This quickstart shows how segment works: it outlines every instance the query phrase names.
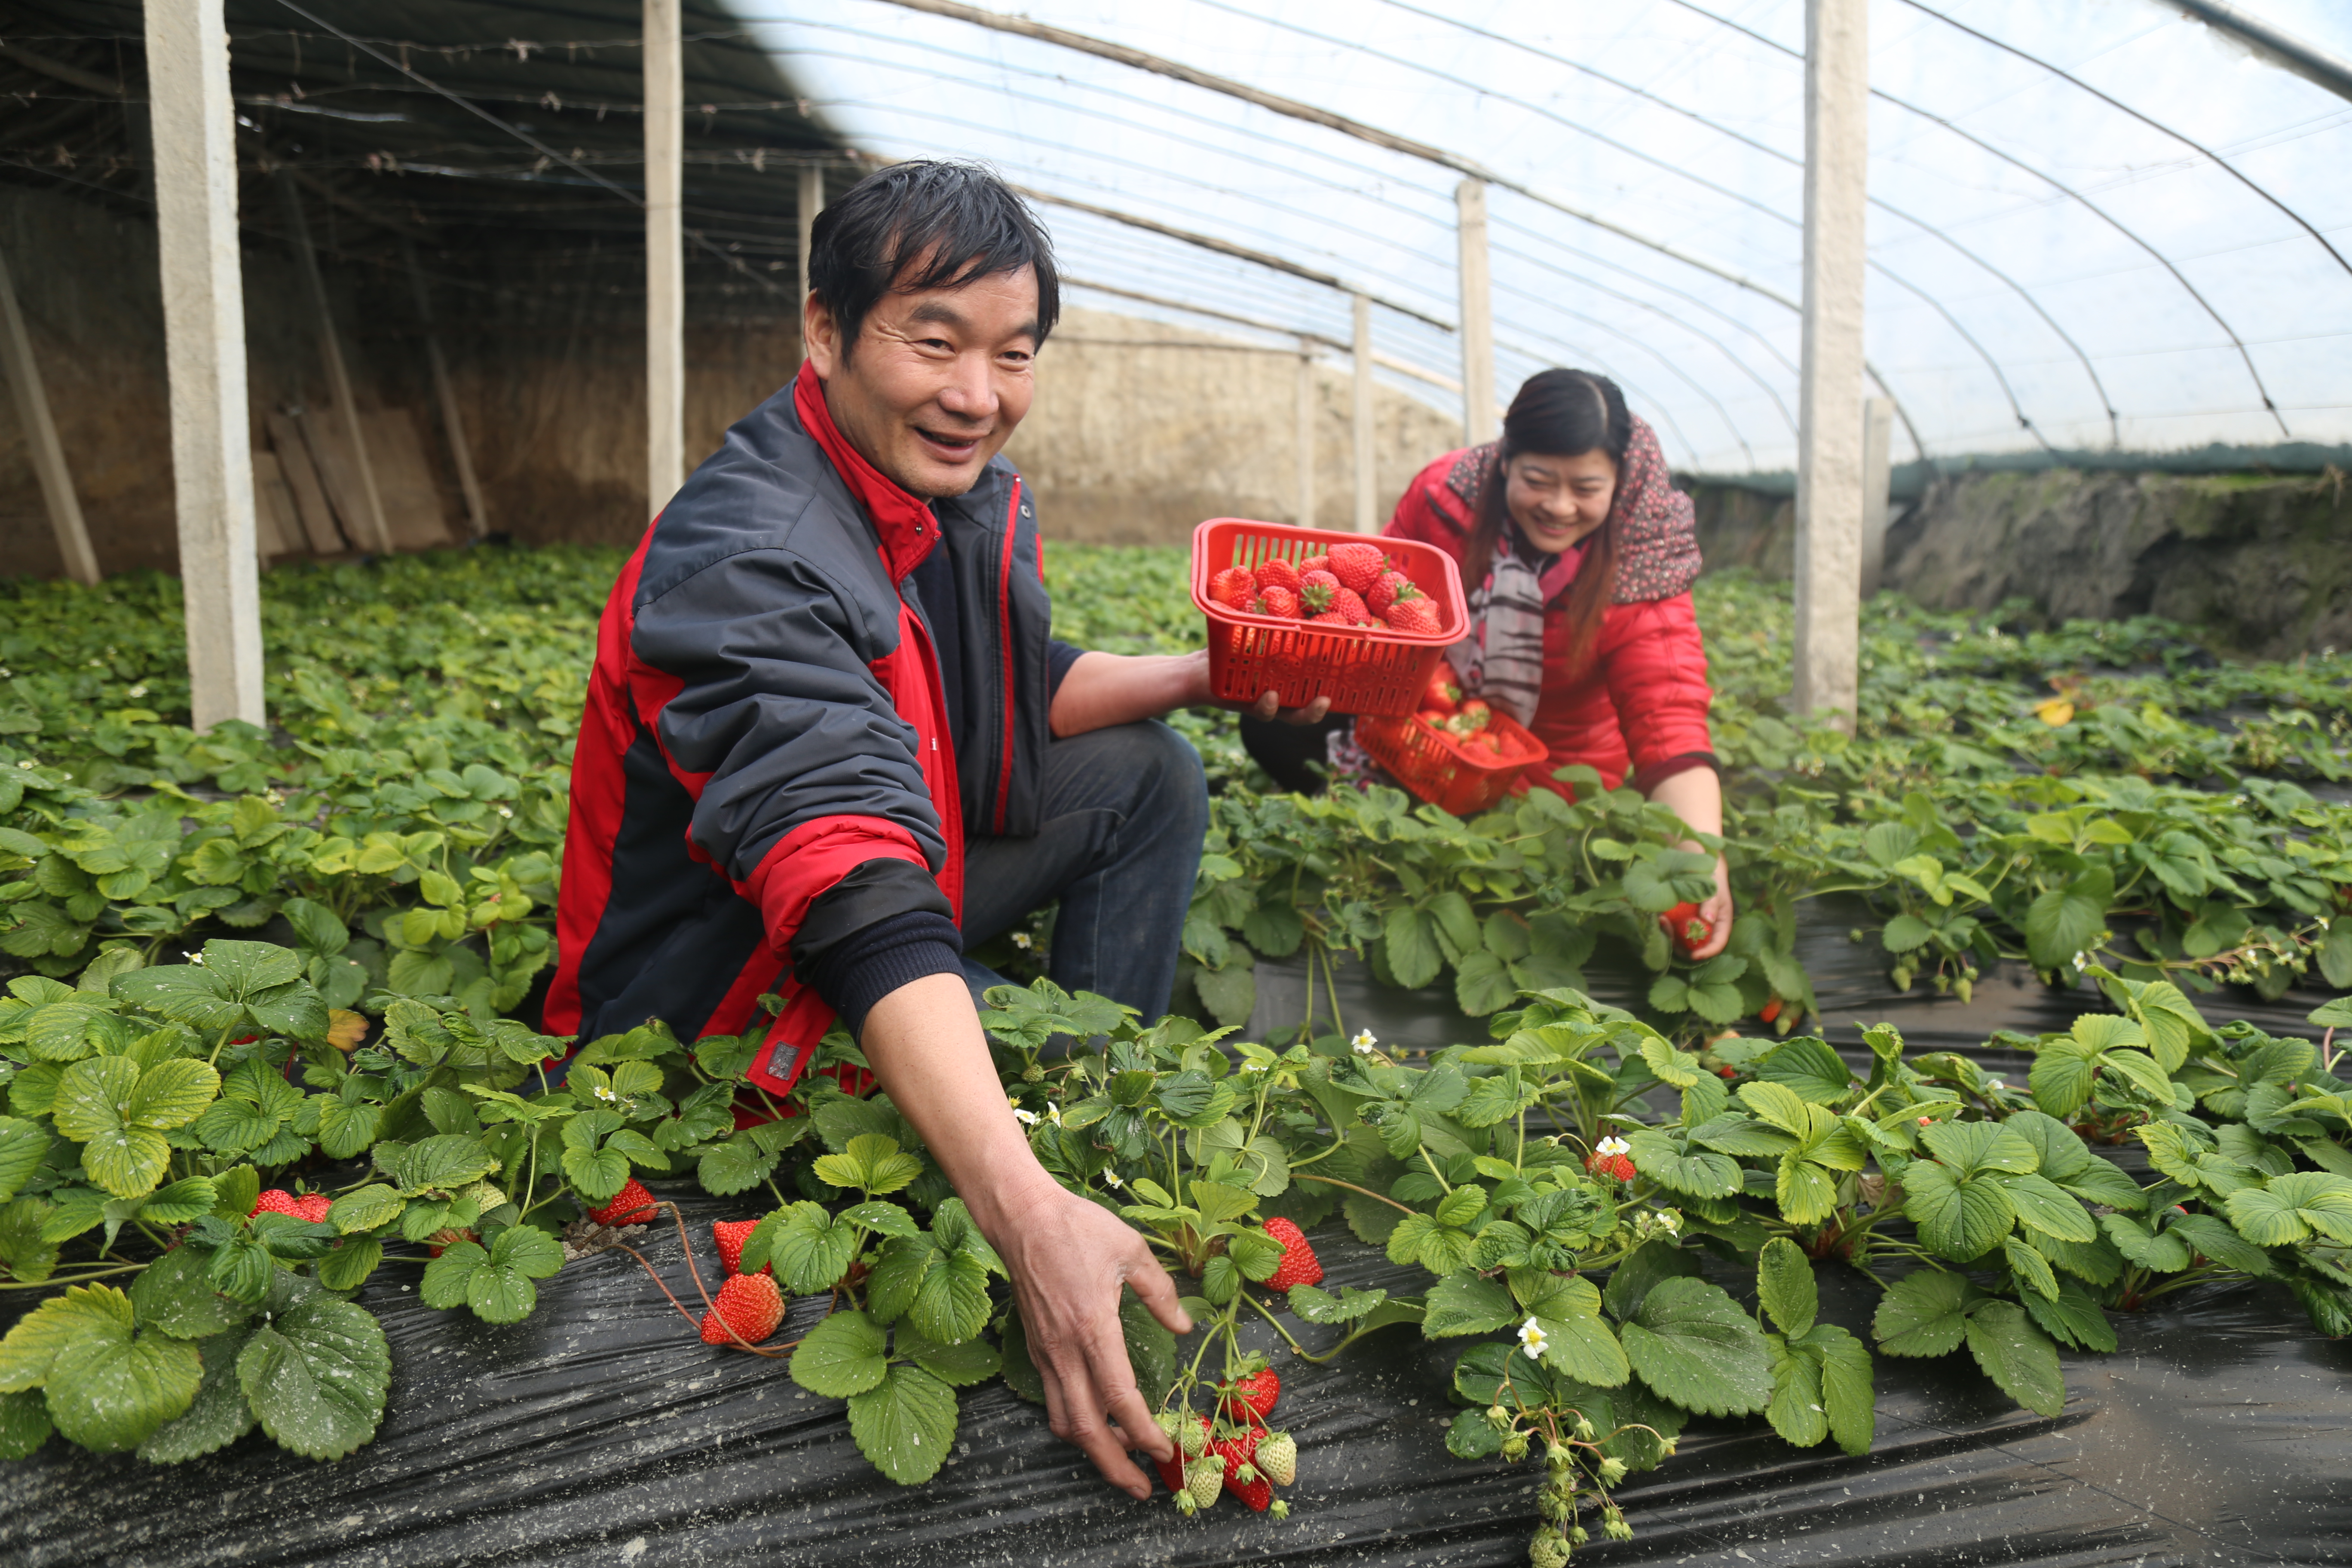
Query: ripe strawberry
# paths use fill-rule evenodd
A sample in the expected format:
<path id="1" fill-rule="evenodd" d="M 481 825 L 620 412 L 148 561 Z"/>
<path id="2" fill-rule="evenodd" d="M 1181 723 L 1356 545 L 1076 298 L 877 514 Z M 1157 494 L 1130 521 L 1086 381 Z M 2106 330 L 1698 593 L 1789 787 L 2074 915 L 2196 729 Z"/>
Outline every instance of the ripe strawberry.
<path id="1" fill-rule="evenodd" d="M 773 1335 L 786 1310 L 780 1289 L 771 1274 L 763 1273 L 752 1275 L 735 1274 L 725 1280 L 701 1326 L 701 1339 L 710 1344 L 728 1344 L 735 1342 L 729 1331 L 755 1345 Z"/>
<path id="2" fill-rule="evenodd" d="M 1343 587 L 1333 593 L 1330 609 L 1341 615 L 1348 625 L 1378 624 L 1365 605 L 1360 594 L 1353 590 Z"/>
<path id="3" fill-rule="evenodd" d="M 1254 1458 L 1255 1464 L 1273 1484 L 1286 1487 L 1296 1481 L 1297 1449 L 1296 1440 L 1285 1432 L 1269 1432 L 1260 1440 Z"/>
<path id="4" fill-rule="evenodd" d="M 650 1223 L 656 1216 L 653 1197 L 638 1179 L 631 1178 L 616 1195 L 604 1206 L 588 1208 L 588 1217 L 598 1225 L 613 1226 Z"/>
<path id="5" fill-rule="evenodd" d="M 448 1247 L 479 1239 L 470 1228 L 445 1228 L 434 1233 L 429 1239 L 428 1255 L 438 1258 Z"/>
<path id="6" fill-rule="evenodd" d="M 1774 994 L 1759 1011 L 1758 1016 L 1761 1023 L 1770 1024 L 1776 1021 L 1783 1008 L 1783 1000 Z"/>
<path id="7" fill-rule="evenodd" d="M 1223 1462 L 1223 1487 L 1255 1511 L 1265 1511 L 1272 1500 L 1272 1489 L 1265 1476 L 1257 1471 L 1255 1461 L 1261 1436 L 1258 1428 L 1252 1426 L 1231 1437 L 1217 1439 L 1211 1444 L 1212 1452 Z M 1250 1479 L 1244 1480 L 1243 1471 L 1247 1470 Z"/>
<path id="8" fill-rule="evenodd" d="M 1586 1164 L 1588 1174 L 1604 1175 L 1622 1183 L 1631 1183 L 1638 1173 L 1629 1156 L 1624 1154 L 1604 1154 L 1595 1153 L 1588 1158 Z"/>
<path id="9" fill-rule="evenodd" d="M 1389 605 L 1409 590 L 1416 595 L 1419 591 L 1402 572 L 1391 567 L 1383 571 L 1365 594 L 1367 604 L 1377 614 L 1384 614 Z"/>
<path id="10" fill-rule="evenodd" d="M 1438 671 L 1433 674 L 1420 701 L 1420 711 L 1425 714 L 1449 715 L 1455 711 L 1462 696 L 1462 689 L 1454 680 L 1450 666 L 1441 663 Z"/>
<path id="11" fill-rule="evenodd" d="M 1330 607 L 1341 586 L 1338 579 L 1328 572 L 1316 571 L 1302 574 L 1299 593 L 1302 607 L 1308 615 L 1318 615 Z"/>
<path id="12" fill-rule="evenodd" d="M 1417 595 L 1410 599 L 1400 597 L 1388 608 L 1385 617 L 1390 629 L 1417 635 L 1434 635 L 1442 629 L 1434 601 L 1425 596 Z"/>
<path id="13" fill-rule="evenodd" d="M 1267 586 L 1263 589 L 1250 607 L 1253 613 L 1287 619 L 1297 619 L 1300 613 L 1299 595 L 1295 590 L 1279 586 Z"/>
<path id="14" fill-rule="evenodd" d="M 1385 553 L 1376 545 L 1366 542 L 1348 542 L 1334 545 L 1329 552 L 1329 569 L 1343 585 L 1360 595 L 1370 589 L 1389 565 Z"/>
<path id="15" fill-rule="evenodd" d="M 1235 566 L 1224 569 L 1215 574 L 1211 582 L 1210 595 L 1214 602 L 1239 610 L 1246 611 L 1258 588 L 1257 580 L 1248 569 Z"/>
<path id="16" fill-rule="evenodd" d="M 740 1273 L 740 1258 L 746 1242 L 759 1223 L 756 1219 L 730 1222 L 714 1222 L 712 1228 L 714 1239 L 726 1273 L 730 1276 Z M 767 1273 L 772 1271 L 772 1265 L 764 1265 L 759 1272 Z"/>
<path id="17" fill-rule="evenodd" d="M 1674 942 L 1687 954 L 1707 942 L 1713 935 L 1713 924 L 1701 916 L 1699 904 L 1684 900 L 1659 917 L 1662 924 Z"/>
<path id="18" fill-rule="evenodd" d="M 1330 561 L 1328 554 L 1317 553 L 1301 559 L 1297 564 L 1302 578 L 1307 574 L 1317 571 L 1329 572 Z"/>
<path id="19" fill-rule="evenodd" d="M 1279 1395 L 1281 1384 L 1278 1374 L 1270 1368 L 1264 1368 L 1233 1381 L 1223 1405 L 1226 1416 L 1234 1422 L 1248 1424 L 1254 1430 L 1272 1410 Z"/>
<path id="20" fill-rule="evenodd" d="M 1264 562 L 1255 569 L 1257 585 L 1262 590 L 1267 587 L 1277 586 L 1296 592 L 1299 586 L 1300 570 L 1291 562 L 1276 556 Z"/>
<path id="21" fill-rule="evenodd" d="M 1717 1069 L 1718 1076 L 1727 1080 L 1737 1079 L 1738 1069 L 1727 1065 Z"/>
<path id="22" fill-rule="evenodd" d="M 291 1212 L 298 1217 L 311 1223 L 323 1223 L 327 1220 L 332 1200 L 323 1194 L 313 1193 L 303 1194 L 296 1199 Z"/>
<path id="23" fill-rule="evenodd" d="M 1267 1220 L 1265 1227 L 1266 1234 L 1283 1246 L 1283 1258 L 1276 1271 L 1264 1282 L 1269 1290 L 1286 1292 L 1295 1286 L 1318 1284 L 1324 1277 L 1324 1272 L 1313 1250 L 1296 1224 L 1284 1216 Z"/>
<path id="24" fill-rule="evenodd" d="M 1166 1459 L 1154 1460 L 1154 1468 L 1162 1483 L 1171 1494 L 1186 1490 L 1186 1480 L 1181 1454 Z"/>
<path id="25" fill-rule="evenodd" d="M 268 1189 L 259 1194 L 254 1205 L 248 1212 L 248 1218 L 255 1217 L 263 1213 L 274 1213 L 299 1218 L 304 1217 L 293 1194 L 282 1189 Z"/>

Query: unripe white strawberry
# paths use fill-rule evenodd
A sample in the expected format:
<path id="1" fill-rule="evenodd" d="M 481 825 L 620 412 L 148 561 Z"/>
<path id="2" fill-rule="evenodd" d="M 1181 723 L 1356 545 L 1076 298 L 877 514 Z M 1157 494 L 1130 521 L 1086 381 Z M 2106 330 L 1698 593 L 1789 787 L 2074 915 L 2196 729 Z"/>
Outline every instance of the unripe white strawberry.
<path id="1" fill-rule="evenodd" d="M 1257 1468 L 1277 1486 L 1288 1487 L 1294 1483 L 1297 1472 L 1297 1446 L 1295 1439 L 1286 1432 L 1275 1432 L 1262 1438 L 1254 1458 Z"/>
<path id="2" fill-rule="evenodd" d="M 1224 1460 L 1214 1456 L 1204 1456 L 1194 1460 L 1186 1469 L 1186 1488 L 1196 1507 L 1203 1510 L 1213 1505 L 1223 1493 L 1225 1479 Z"/>
<path id="3" fill-rule="evenodd" d="M 1209 1436 L 1208 1424 L 1202 1417 L 1189 1415 L 1180 1418 L 1180 1429 L 1176 1436 L 1181 1451 L 1188 1459 L 1198 1459 L 1206 1450 Z"/>

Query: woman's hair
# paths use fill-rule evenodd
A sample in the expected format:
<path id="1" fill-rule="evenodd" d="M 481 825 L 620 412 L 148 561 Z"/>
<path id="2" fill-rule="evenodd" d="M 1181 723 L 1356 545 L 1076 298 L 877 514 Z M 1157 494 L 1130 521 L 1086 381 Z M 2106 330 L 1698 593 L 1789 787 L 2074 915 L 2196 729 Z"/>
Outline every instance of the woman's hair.
<path id="1" fill-rule="evenodd" d="M 1473 589 L 1484 581 L 1508 519 L 1507 468 L 1513 458 L 1528 453 L 1573 458 L 1597 449 L 1606 453 L 1621 477 L 1633 435 L 1633 420 L 1619 387 L 1611 379 L 1587 371 L 1555 368 L 1539 372 L 1524 382 L 1506 414 L 1496 460 L 1479 491 L 1472 529 L 1465 543 L 1465 583 Z M 1613 590 L 1617 561 L 1617 506 L 1613 496 L 1610 514 L 1585 547 L 1586 554 L 1563 607 L 1570 631 L 1569 667 L 1579 668 L 1590 657 Z"/>

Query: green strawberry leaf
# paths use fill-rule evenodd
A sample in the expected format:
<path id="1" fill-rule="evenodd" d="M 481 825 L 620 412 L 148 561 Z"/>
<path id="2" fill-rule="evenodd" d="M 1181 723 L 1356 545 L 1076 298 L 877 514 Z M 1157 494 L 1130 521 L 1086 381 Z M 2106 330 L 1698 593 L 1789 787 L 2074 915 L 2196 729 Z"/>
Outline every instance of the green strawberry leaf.
<path id="1" fill-rule="evenodd" d="M 1713 1152 L 1686 1152 L 1671 1138 L 1657 1131 L 1636 1131 L 1629 1140 L 1632 1158 L 1638 1173 L 1676 1192 L 1700 1198 L 1727 1196 L 1740 1190 L 1740 1168 L 1731 1157 Z"/>
<path id="2" fill-rule="evenodd" d="M 1793 1242 L 1782 1237 L 1767 1243 L 1759 1257 L 1758 1287 L 1759 1303 L 1783 1334 L 1792 1339 L 1801 1338 L 1813 1325 L 1818 1310 L 1818 1288 L 1811 1264 Z"/>
<path id="3" fill-rule="evenodd" d="M 1960 1275 L 1925 1268 L 1897 1279 L 1883 1295 L 1874 1319 L 1873 1331 L 1882 1352 L 1912 1358 L 1939 1356 L 1958 1349 L 1963 1341 L 1967 1307 L 1986 1295 Z"/>
<path id="4" fill-rule="evenodd" d="M 1762 1081 L 1784 1087 L 1806 1101 L 1825 1106 L 1835 1105 L 1846 1096 L 1854 1084 L 1852 1071 L 1825 1041 L 1815 1037 L 1797 1037 L 1781 1044 L 1759 1064 L 1756 1076 Z"/>
<path id="5" fill-rule="evenodd" d="M 895 1331 L 894 1357 L 910 1360 L 949 1384 L 961 1387 L 980 1384 L 996 1375 L 1003 1367 L 999 1351 L 977 1338 L 958 1345 L 943 1346 L 926 1340 L 903 1326 Z"/>
<path id="6" fill-rule="evenodd" d="M 0 1393 L 43 1387 L 58 1357 L 72 1345 L 84 1342 L 131 1343 L 135 1311 L 130 1297 L 109 1285 L 68 1286 L 62 1294 L 45 1299 L 0 1338 Z"/>
<path id="7" fill-rule="evenodd" d="M 2055 1344 L 2035 1326 L 2023 1308 L 2008 1300 L 1993 1300 L 1980 1303 L 1967 1316 L 1966 1339 L 1969 1351 L 1987 1375 L 2017 1403 L 2042 1415 L 2054 1418 L 2062 1413 L 2066 1397 L 2063 1377 Z"/>
<path id="8" fill-rule="evenodd" d="M 329 1290 L 342 1291 L 356 1289 L 380 1265 L 384 1255 L 384 1247 L 381 1239 L 348 1239 L 329 1252 L 317 1265 L 316 1275 L 320 1284 Z"/>
<path id="9" fill-rule="evenodd" d="M 879 1386 L 888 1370 L 886 1331 L 863 1311 L 843 1310 L 829 1315 L 804 1336 L 791 1356 L 788 1371 L 793 1381 L 808 1392 L 830 1398 L 847 1398 Z"/>
<path id="10" fill-rule="evenodd" d="M 1509 1292 L 1499 1283 L 1474 1273 L 1457 1273 L 1440 1279 L 1428 1291 L 1423 1333 L 1431 1339 L 1487 1333 L 1515 1322 L 1522 1316 Z"/>
<path id="11" fill-rule="evenodd" d="M 2248 1187 L 2230 1194 L 2225 1205 L 2230 1221 L 2244 1239 L 2259 1247 L 2293 1245 L 2307 1239 L 2314 1232 L 2337 1243 L 2352 1243 L 2352 1179 L 2324 1173 L 2304 1172 L 2277 1176 L 2262 1187 Z"/>
<path id="12" fill-rule="evenodd" d="M 929 1479 L 944 1462 L 957 1431 L 958 1413 L 955 1392 L 944 1382 L 919 1366 L 902 1363 L 890 1366 L 879 1385 L 849 1397 L 847 1412 L 852 1436 L 860 1450 L 882 1473 L 901 1485 L 915 1485 Z"/>
<path id="13" fill-rule="evenodd" d="M 138 1447 L 139 1457 L 152 1463 L 180 1463 L 215 1452 L 252 1430 L 257 1422 L 242 1392 L 236 1372 L 237 1357 L 259 1324 L 243 1323 L 195 1342 L 203 1364 L 203 1373 L 195 1397 L 184 1413 L 154 1430 Z"/>
<path id="14" fill-rule="evenodd" d="M 1287 1302 L 1292 1312 L 1305 1321 L 1318 1324 L 1331 1324 L 1350 1321 L 1367 1315 L 1386 1299 L 1387 1291 L 1344 1287 L 1337 1298 L 1317 1286 L 1298 1284 L 1288 1292 Z"/>
<path id="15" fill-rule="evenodd" d="M 1821 1386 L 1831 1432 L 1845 1453 L 1857 1456 L 1868 1451 L 1874 1434 L 1874 1366 L 1867 1347 L 1848 1331 L 1832 1324 L 1817 1324 L 1801 1338 L 1801 1346 L 1822 1357 Z"/>
<path id="16" fill-rule="evenodd" d="M 1917 1225 L 1920 1240 L 1932 1250 L 1956 1262 L 1967 1262 L 1983 1254 L 2012 1228 L 2017 1214 L 2006 1192 L 1993 1176 L 1957 1179 L 1947 1167 L 1922 1160 L 1910 1165 L 1903 1179 L 1907 1198 L 1905 1214 Z"/>
<path id="17" fill-rule="evenodd" d="M 2079 1349 L 2112 1353 L 2117 1346 L 2116 1336 L 2099 1303 L 2071 1280 L 2063 1282 L 2054 1300 L 2029 1295 L 2021 1302 L 2036 1324 L 2053 1338 Z"/>
<path id="18" fill-rule="evenodd" d="M 13 1117 L 0 1116 L 0 1204 L 14 1198 L 42 1163 L 51 1144 L 51 1133 L 35 1122 Z"/>
<path id="19" fill-rule="evenodd" d="M 37 1388 L 0 1394 L 0 1459 L 21 1459 L 28 1457 L 41 1447 L 53 1429 L 43 1392 Z"/>
<path id="20" fill-rule="evenodd" d="M 1123 1292 L 1119 1317 L 1130 1367 L 1143 1397 L 1156 1407 L 1165 1397 L 1176 1376 L 1176 1336 L 1158 1321 L 1142 1300 L 1129 1289 Z M 944 1377 L 945 1373 L 935 1366 L 929 1369 Z M 954 1353 L 963 1353 L 961 1346 Z"/>
<path id="21" fill-rule="evenodd" d="M 2029 1228 L 2062 1241 L 2086 1243 L 2096 1238 L 2097 1225 L 2080 1201 L 2038 1173 L 1998 1178 L 2000 1186 L 2008 1196 L 2019 1220 Z"/>
<path id="22" fill-rule="evenodd" d="M 1779 1334 L 1765 1335 L 1770 1359 L 1773 1386 L 1766 1415 L 1774 1430 L 1791 1446 L 1809 1447 L 1821 1443 L 1830 1433 L 1822 1384 L 1821 1358 L 1802 1346 L 1791 1346 Z"/>
<path id="23" fill-rule="evenodd" d="M 1578 1277 L 1535 1302 L 1533 1314 L 1546 1336 L 1544 1362 L 1553 1371 L 1596 1388 L 1616 1388 L 1625 1384 L 1632 1370 L 1625 1347 L 1602 1317 L 1600 1291 L 1591 1282 Z"/>
<path id="24" fill-rule="evenodd" d="M 280 1446 L 311 1459 L 339 1458 L 372 1439 L 382 1418 L 391 1374 L 391 1360 L 383 1331 L 372 1312 L 325 1292 L 316 1290 L 254 1331 L 236 1358 L 237 1382 L 256 1419 Z"/>
<path id="25" fill-rule="evenodd" d="M 1633 1368 L 1653 1390 L 1687 1410 L 1716 1415 L 1746 1414 L 1764 1409 L 1771 1397 L 1772 1377 L 1764 1337 L 1752 1320 L 1721 1289 L 1700 1279 L 1678 1278 L 1662 1281 L 1648 1292 L 1638 1313 L 1621 1330 L 1624 1350 Z"/>
<path id="26" fill-rule="evenodd" d="M 807 1295 L 827 1290 L 845 1275 L 857 1249 L 858 1236 L 854 1226 L 838 1223 L 819 1205 L 803 1199 L 764 1219 L 747 1241 L 742 1266 L 753 1269 L 762 1261 L 772 1262 L 783 1287 L 792 1295 Z"/>
<path id="27" fill-rule="evenodd" d="M 187 1410 L 200 1384 L 203 1368 L 198 1352 L 193 1344 L 150 1331 L 133 1339 L 107 1335 L 76 1340 L 59 1352 L 49 1368 L 45 1384 L 48 1412 L 59 1434 L 93 1451 L 110 1452 L 133 1448 L 163 1424 Z"/>
<path id="28" fill-rule="evenodd" d="M 184 1244 L 172 1249 L 141 1273 L 129 1292 L 138 1321 L 173 1337 L 194 1340 L 222 1333 L 251 1316 L 255 1307 L 220 1293 L 214 1286 L 209 1276 L 211 1255 Z"/>

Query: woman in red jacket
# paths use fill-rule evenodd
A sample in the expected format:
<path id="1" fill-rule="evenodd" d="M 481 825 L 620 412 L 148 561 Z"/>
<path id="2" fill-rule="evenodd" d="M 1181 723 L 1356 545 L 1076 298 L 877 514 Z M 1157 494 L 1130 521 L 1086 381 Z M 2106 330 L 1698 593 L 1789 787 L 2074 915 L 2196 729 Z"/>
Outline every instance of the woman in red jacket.
<path id="1" fill-rule="evenodd" d="M 1712 693 L 1689 586 L 1701 567 L 1690 499 L 1674 489 L 1654 431 L 1629 412 L 1615 384 L 1590 372 L 1551 369 L 1529 378 L 1511 403 L 1500 441 L 1448 454 L 1427 466 L 1407 489 L 1384 534 L 1433 544 L 1455 558 L 1469 593 L 1472 629 L 1447 655 L 1460 686 L 1521 721 L 1550 750 L 1548 762 L 1528 770 L 1529 782 L 1568 793 L 1550 773 L 1576 763 L 1594 767 L 1612 789 L 1627 781 L 1703 833 L 1721 833 L 1723 799 L 1707 723 Z M 1296 751 L 1299 731 L 1244 722 L 1244 739 L 1271 774 L 1294 787 L 1311 782 Z M 1701 909 L 1714 933 L 1694 956 L 1711 956 L 1727 941 L 1732 909 L 1727 868 L 1717 858 L 1715 895 Z M 1328 758 L 1333 776 L 1361 775 L 1370 765 L 1345 724 L 1328 733 Z"/>

